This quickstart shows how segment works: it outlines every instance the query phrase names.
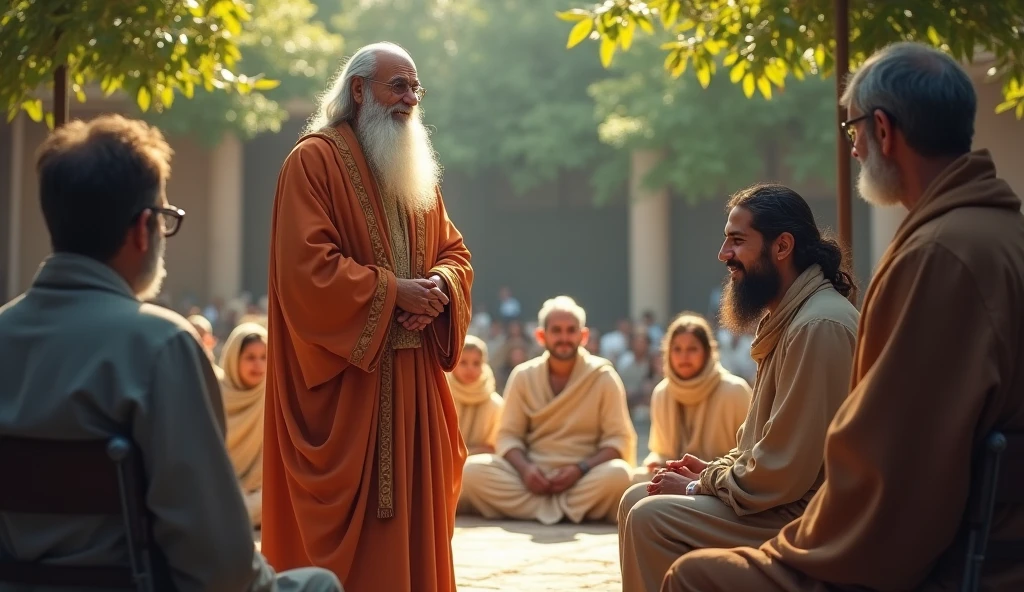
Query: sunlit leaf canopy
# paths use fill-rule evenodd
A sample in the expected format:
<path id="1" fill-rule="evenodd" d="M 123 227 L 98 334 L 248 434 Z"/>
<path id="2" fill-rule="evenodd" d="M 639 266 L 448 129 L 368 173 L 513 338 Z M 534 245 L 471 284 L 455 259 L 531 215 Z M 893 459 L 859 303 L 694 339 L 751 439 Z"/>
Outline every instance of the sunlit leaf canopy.
<path id="1" fill-rule="evenodd" d="M 609 0 L 557 13 L 560 18 L 571 23 L 567 45 L 573 47 L 588 39 L 598 44 L 598 53 L 604 66 L 610 65 L 616 53 L 629 50 L 638 31 L 653 35 L 658 27 L 673 36 L 661 46 L 665 53 L 663 66 L 675 77 L 692 68 L 700 84 L 706 88 L 715 74 L 724 69 L 733 83 L 740 84 L 748 98 L 756 92 L 770 99 L 774 89 L 783 88 L 790 75 L 800 80 L 808 76 L 828 77 L 835 69 L 833 0 L 649 0 Z M 875 51 L 891 42 L 907 40 L 928 43 L 967 63 L 983 57 L 992 61 L 987 75 L 1002 82 L 1004 101 L 996 109 L 998 113 L 1014 110 L 1018 118 L 1024 118 L 1024 0 L 1007 0 L 991 3 L 974 0 L 852 0 L 849 16 L 851 66 L 855 67 Z"/>
<path id="2" fill-rule="evenodd" d="M 320 86 L 340 53 L 341 39 L 313 18 L 317 8 L 307 0 L 87 0 L 80 2 L 60 2 L 52 0 L 14 0 L 0 19 L 0 62 L 5 66 L 0 77 L 0 99 L 7 108 L 8 120 L 22 110 L 37 122 L 45 118 L 52 126 L 52 113 L 46 113 L 44 95 L 52 89 L 54 73 L 61 64 L 68 67 L 70 92 L 81 102 L 94 95 L 127 94 L 147 118 L 171 131 L 196 133 L 205 140 L 216 141 L 227 130 L 246 138 L 268 131 L 278 131 L 287 114 L 278 101 L 297 94 L 307 95 Z M 289 88 L 278 88 L 283 81 Z"/>
<path id="3" fill-rule="evenodd" d="M 84 102 L 95 83 L 106 96 L 121 90 L 134 97 L 141 111 L 160 110 L 172 106 L 177 93 L 191 98 L 198 89 L 232 91 L 242 93 L 273 88 L 277 82 L 258 76 L 247 76 L 236 71 L 241 55 L 237 42 L 244 23 L 250 19 L 250 7 L 240 0 L 88 0 L 77 2 L 55 2 L 51 0 L 14 0 L 0 18 L 0 64 L 4 65 L 0 81 L 0 100 L 6 107 L 9 121 L 22 109 L 37 122 L 44 117 L 44 103 L 37 93 L 51 84 L 58 66 L 67 65 L 71 93 Z"/>

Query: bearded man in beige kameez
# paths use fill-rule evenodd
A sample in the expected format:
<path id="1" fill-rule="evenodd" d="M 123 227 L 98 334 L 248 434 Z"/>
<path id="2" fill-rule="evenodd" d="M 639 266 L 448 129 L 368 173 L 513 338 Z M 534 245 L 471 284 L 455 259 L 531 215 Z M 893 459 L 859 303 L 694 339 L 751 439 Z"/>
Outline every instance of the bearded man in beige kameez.
<path id="1" fill-rule="evenodd" d="M 791 189 L 777 185 L 758 185 L 742 191 L 732 198 L 725 242 L 719 256 L 731 272 L 723 293 L 722 323 L 739 333 L 760 319 L 751 352 L 759 367 L 749 412 L 737 434 L 736 448 L 710 463 L 689 455 L 655 475 L 650 485 L 636 485 L 624 496 L 619 512 L 620 552 L 624 591 L 657 590 L 672 561 L 694 549 L 759 544 L 777 534 L 780 528 L 803 512 L 810 497 L 824 479 L 822 464 L 825 430 L 845 398 L 854 348 L 858 313 L 846 297 L 854 289 L 849 275 L 843 269 L 841 252 L 835 241 L 822 237 L 807 203 Z"/>
<path id="2" fill-rule="evenodd" d="M 566 295 L 546 301 L 539 315 L 538 341 L 546 347 L 546 353 L 515 368 L 506 386 L 504 410 L 498 437 L 497 454 L 472 456 L 465 465 L 462 499 L 487 518 L 511 518 L 553 524 L 565 518 L 577 523 L 586 520 L 614 520 L 618 501 L 630 483 L 636 452 L 636 435 L 628 414 L 624 388 L 610 361 L 591 355 L 582 347 L 587 337 L 584 310 Z"/>

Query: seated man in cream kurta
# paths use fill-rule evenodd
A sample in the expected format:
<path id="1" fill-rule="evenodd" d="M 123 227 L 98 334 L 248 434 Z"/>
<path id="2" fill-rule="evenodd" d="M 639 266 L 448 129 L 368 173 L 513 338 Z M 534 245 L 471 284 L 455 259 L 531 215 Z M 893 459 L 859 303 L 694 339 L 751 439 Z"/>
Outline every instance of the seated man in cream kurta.
<path id="1" fill-rule="evenodd" d="M 585 325 L 585 312 L 568 296 L 559 296 L 546 302 L 539 313 L 537 339 L 548 350 L 539 357 L 519 365 L 510 375 L 505 393 L 505 405 L 495 454 L 469 457 L 464 470 L 462 499 L 487 518 L 511 518 L 553 524 L 566 518 L 576 523 L 586 520 L 615 520 L 618 502 L 629 485 L 636 452 L 636 435 L 628 414 L 624 388 L 611 362 L 588 353 L 583 347 L 588 335 Z"/>
<path id="2" fill-rule="evenodd" d="M 835 241 L 822 237 L 807 203 L 793 191 L 778 185 L 758 185 L 740 192 L 731 199 L 725 241 L 719 255 L 731 273 L 723 291 L 721 321 L 729 329 L 740 331 L 758 323 L 751 353 L 759 368 L 749 412 L 737 433 L 736 448 L 710 462 L 689 454 L 658 472 L 650 484 L 633 486 L 623 497 L 619 512 L 620 555 L 624 592 L 658 590 L 671 564 L 692 549 L 759 545 L 774 536 L 792 519 L 801 515 L 823 480 L 824 441 L 828 425 L 847 396 L 859 314 L 846 297 L 853 290 L 852 279 L 843 269 L 841 251 Z"/>

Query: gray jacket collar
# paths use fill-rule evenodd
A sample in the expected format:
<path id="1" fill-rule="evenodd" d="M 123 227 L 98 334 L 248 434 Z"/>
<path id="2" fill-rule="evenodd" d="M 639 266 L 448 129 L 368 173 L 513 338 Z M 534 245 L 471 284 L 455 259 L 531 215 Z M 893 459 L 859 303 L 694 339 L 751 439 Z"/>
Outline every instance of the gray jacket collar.
<path id="1" fill-rule="evenodd" d="M 81 255 L 69 253 L 56 253 L 47 257 L 41 265 L 33 281 L 30 290 L 35 288 L 61 290 L 93 290 L 110 292 L 137 301 L 135 294 L 125 279 L 109 266 L 95 259 Z"/>

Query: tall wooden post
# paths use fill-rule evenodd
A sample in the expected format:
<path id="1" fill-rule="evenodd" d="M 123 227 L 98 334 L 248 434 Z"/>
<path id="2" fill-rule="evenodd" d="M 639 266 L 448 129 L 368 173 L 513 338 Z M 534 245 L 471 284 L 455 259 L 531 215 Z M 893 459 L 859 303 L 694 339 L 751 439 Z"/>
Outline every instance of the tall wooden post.
<path id="1" fill-rule="evenodd" d="M 61 65 L 54 71 L 54 86 L 53 90 L 54 96 L 53 106 L 54 118 L 54 129 L 60 128 L 69 120 L 69 101 L 68 82 L 67 65 Z"/>
<path id="2" fill-rule="evenodd" d="M 839 105 L 839 99 L 843 94 L 849 69 L 849 11 L 848 0 L 834 0 L 835 39 L 836 43 L 835 59 L 836 63 L 835 72 L 837 99 L 837 208 L 839 239 L 844 248 L 849 250 L 852 265 L 853 242 L 852 237 L 851 183 L 851 161 L 849 144 L 840 126 L 847 118 L 846 110 Z"/>

